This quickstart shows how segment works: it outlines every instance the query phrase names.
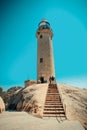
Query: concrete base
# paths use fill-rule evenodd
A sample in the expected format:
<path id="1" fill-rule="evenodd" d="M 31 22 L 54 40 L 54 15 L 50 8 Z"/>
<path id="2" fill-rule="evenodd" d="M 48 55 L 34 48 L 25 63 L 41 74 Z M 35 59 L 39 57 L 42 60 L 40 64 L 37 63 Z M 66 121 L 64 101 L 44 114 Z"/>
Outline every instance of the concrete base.
<path id="1" fill-rule="evenodd" d="M 4 113 L 0 114 L 0 130 L 84 130 L 84 129 L 81 124 L 77 121 L 71 121 L 65 120 L 63 121 L 57 118 L 58 119 L 54 118 L 44 118 L 42 119 L 34 117 L 30 115 L 25 112 L 2 112 Z"/>

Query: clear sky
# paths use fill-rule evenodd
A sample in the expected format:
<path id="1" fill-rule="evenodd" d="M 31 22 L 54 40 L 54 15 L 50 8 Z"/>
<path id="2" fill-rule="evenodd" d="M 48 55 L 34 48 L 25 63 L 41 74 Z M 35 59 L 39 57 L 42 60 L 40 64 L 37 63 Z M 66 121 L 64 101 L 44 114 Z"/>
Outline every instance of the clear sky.
<path id="1" fill-rule="evenodd" d="M 36 67 L 37 57 L 37 40 L 35 35 L 37 30 L 38 24 L 43 18 L 46 18 L 51 25 L 51 27 L 54 33 L 53 40 L 53 46 L 55 65 L 56 79 L 60 82 L 69 83 L 82 87 L 87 87 L 87 0 L 1 0 L 0 3 L 0 86 L 3 86 L 5 90 L 6 89 L 13 85 L 23 85 L 25 80 L 28 79 L 36 79 L 37 65 Z M 76 83 L 78 84 L 73 84 Z"/>

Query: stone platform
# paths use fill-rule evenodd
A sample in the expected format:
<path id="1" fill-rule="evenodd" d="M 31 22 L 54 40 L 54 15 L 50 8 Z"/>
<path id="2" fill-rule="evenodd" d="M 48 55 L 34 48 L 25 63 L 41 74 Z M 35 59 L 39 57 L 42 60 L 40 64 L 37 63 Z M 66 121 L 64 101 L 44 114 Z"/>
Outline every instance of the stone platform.
<path id="1" fill-rule="evenodd" d="M 81 124 L 77 121 L 67 121 L 69 120 L 59 121 L 58 119 L 51 117 L 45 117 L 41 119 L 39 118 L 34 117 L 25 112 L 2 112 L 4 113 L 0 114 L 0 130 L 49 130 L 47 129 L 52 130 L 84 130 L 84 129 Z"/>

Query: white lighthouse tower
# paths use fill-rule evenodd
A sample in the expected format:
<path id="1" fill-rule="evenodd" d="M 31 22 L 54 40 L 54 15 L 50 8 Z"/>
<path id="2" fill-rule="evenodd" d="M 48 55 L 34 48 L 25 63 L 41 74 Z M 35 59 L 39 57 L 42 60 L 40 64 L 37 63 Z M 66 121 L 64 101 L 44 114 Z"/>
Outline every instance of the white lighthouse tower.
<path id="1" fill-rule="evenodd" d="M 37 82 L 40 81 L 43 83 L 44 82 L 49 82 L 49 78 L 52 76 L 55 77 L 54 64 L 53 52 L 52 45 L 52 41 L 53 33 L 51 28 L 49 22 L 46 21 L 48 20 L 43 20 L 39 23 L 37 33 L 36 31 L 37 42 L 38 46 L 37 44 Z"/>

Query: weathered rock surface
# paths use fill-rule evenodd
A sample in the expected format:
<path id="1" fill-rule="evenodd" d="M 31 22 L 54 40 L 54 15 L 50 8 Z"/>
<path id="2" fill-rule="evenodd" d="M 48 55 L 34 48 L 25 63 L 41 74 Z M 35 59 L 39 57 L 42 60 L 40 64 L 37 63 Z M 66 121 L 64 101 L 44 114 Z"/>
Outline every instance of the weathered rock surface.
<path id="1" fill-rule="evenodd" d="M 21 88 L 23 87 L 20 86 L 15 86 L 10 88 L 6 91 L 4 91 L 0 92 L 0 95 L 4 101 L 5 105 L 5 109 L 7 110 L 8 109 L 8 105 L 11 97 L 15 92 Z"/>
<path id="2" fill-rule="evenodd" d="M 76 120 L 80 121 L 81 124 L 86 128 L 87 128 L 87 89 L 82 89 L 75 87 L 70 86 L 62 84 L 57 85 L 59 86 L 59 89 L 62 96 L 62 100 L 65 107 L 66 113 L 67 118 L 70 120 Z"/>
<path id="3" fill-rule="evenodd" d="M 0 112 L 1 114 L 4 110 L 5 112 L 5 105 L 3 100 L 0 96 Z"/>
<path id="4" fill-rule="evenodd" d="M 37 83 L 37 81 L 33 80 L 27 80 L 23 83 L 25 83 L 25 87 L 28 87 L 29 86 Z"/>
<path id="5" fill-rule="evenodd" d="M 39 117 L 43 117 L 43 111 L 44 103 L 48 86 L 48 84 L 34 84 L 36 85 L 32 85 L 28 87 L 26 87 L 24 88 L 16 91 L 13 95 L 10 101 L 9 108 L 10 109 L 16 110 L 19 111 L 26 111 L 30 113 Z"/>

